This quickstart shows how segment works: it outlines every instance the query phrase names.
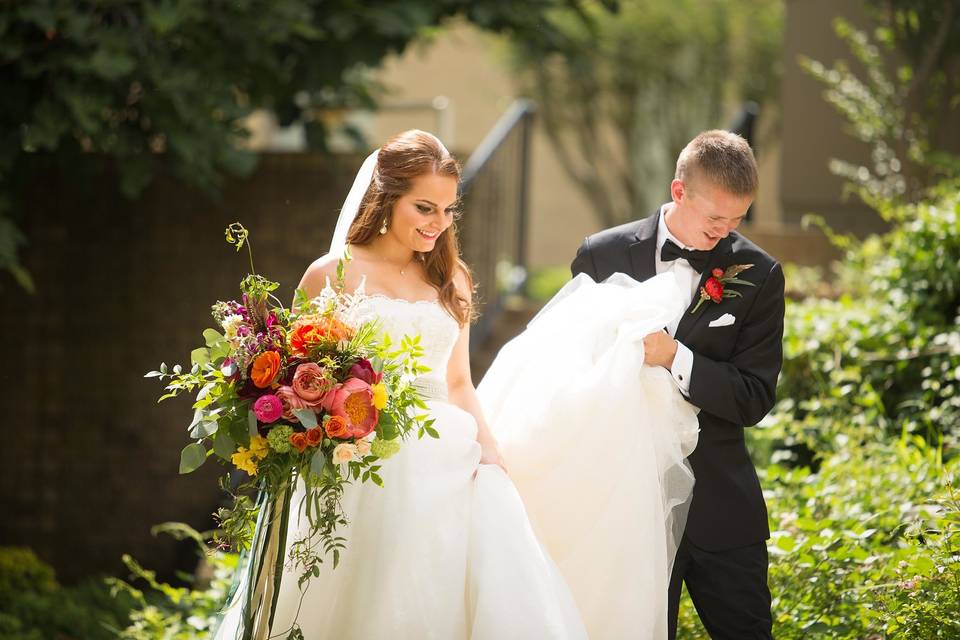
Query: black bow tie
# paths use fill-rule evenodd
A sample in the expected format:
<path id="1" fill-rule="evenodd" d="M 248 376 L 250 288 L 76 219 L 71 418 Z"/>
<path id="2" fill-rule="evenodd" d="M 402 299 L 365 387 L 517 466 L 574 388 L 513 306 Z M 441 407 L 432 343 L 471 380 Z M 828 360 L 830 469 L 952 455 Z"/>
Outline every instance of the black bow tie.
<path id="1" fill-rule="evenodd" d="M 686 260 L 694 270 L 701 273 L 706 269 L 708 258 L 711 252 L 702 250 L 689 250 L 680 247 L 668 238 L 661 249 L 661 261 L 668 262 L 681 258 Z"/>

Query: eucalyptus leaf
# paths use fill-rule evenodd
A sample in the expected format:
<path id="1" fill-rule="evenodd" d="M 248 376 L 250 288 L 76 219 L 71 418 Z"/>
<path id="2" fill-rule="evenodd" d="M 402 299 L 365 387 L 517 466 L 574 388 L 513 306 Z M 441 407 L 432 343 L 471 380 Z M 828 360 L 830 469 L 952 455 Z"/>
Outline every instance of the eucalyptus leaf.
<path id="1" fill-rule="evenodd" d="M 206 459 L 207 453 L 203 445 L 198 443 L 191 443 L 182 449 L 179 470 L 180 475 L 190 473 L 202 466 Z"/>
<path id="2" fill-rule="evenodd" d="M 305 428 L 312 428 L 318 426 L 317 415 L 310 409 L 295 409 L 293 412 Z"/>
<path id="3" fill-rule="evenodd" d="M 214 453 L 224 460 L 229 460 L 236 448 L 236 443 L 226 430 L 220 430 L 214 439 L 213 443 Z"/>
<path id="4" fill-rule="evenodd" d="M 190 435 L 191 438 L 198 439 L 209 437 L 216 433 L 218 429 L 218 423 L 214 420 L 205 420 L 191 428 Z"/>
<path id="5" fill-rule="evenodd" d="M 193 419 L 189 425 L 188 424 L 187 430 L 190 431 L 198 424 L 203 420 L 204 416 L 204 412 L 199 409 L 194 411 Z"/>
<path id="6" fill-rule="evenodd" d="M 248 435 L 251 437 L 258 435 L 258 421 L 255 413 L 251 407 L 248 412 L 247 417 Z"/>
<path id="7" fill-rule="evenodd" d="M 326 464 L 326 457 L 321 449 L 318 448 L 312 458 L 310 465 L 310 472 L 315 475 L 322 476 L 324 468 Z"/>

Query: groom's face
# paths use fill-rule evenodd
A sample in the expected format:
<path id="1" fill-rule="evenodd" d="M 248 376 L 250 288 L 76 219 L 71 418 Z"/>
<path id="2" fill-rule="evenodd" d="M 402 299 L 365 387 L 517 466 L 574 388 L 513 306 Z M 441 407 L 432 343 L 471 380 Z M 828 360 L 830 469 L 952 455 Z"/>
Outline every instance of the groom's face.
<path id="1" fill-rule="evenodd" d="M 694 184 L 686 184 L 680 180 L 674 180 L 671 187 L 675 207 L 674 214 L 669 221 L 671 230 L 686 245 L 702 250 L 711 250 L 743 221 L 754 197 L 732 194 L 702 178 Z"/>

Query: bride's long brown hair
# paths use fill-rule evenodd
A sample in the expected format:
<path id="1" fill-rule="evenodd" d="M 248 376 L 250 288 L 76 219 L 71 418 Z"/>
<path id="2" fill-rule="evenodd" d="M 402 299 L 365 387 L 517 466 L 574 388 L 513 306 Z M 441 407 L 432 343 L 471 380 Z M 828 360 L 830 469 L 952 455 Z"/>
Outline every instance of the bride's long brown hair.
<path id="1" fill-rule="evenodd" d="M 431 173 L 460 180 L 460 168 L 458 162 L 435 136 L 419 130 L 409 130 L 394 136 L 380 148 L 374 173 L 369 186 L 362 199 L 358 213 L 349 230 L 347 240 L 351 245 L 366 245 L 376 238 L 384 220 L 389 218 L 398 199 L 410 190 L 412 178 Z M 470 269 L 461 258 L 455 221 L 438 238 L 433 250 L 428 252 L 416 252 L 424 267 L 428 282 L 437 289 L 441 305 L 462 326 L 472 321 L 474 307 L 473 294 L 474 286 Z M 459 269 L 466 277 L 469 292 L 466 297 L 458 291 L 453 280 Z"/>

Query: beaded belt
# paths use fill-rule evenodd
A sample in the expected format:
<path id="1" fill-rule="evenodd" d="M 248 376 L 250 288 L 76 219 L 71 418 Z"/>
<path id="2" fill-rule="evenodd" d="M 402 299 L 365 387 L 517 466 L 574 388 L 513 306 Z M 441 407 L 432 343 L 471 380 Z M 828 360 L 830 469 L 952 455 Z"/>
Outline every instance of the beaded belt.
<path id="1" fill-rule="evenodd" d="M 412 386 L 417 389 L 425 400 L 435 400 L 448 401 L 448 392 L 446 382 L 435 378 L 421 377 L 413 381 Z"/>

